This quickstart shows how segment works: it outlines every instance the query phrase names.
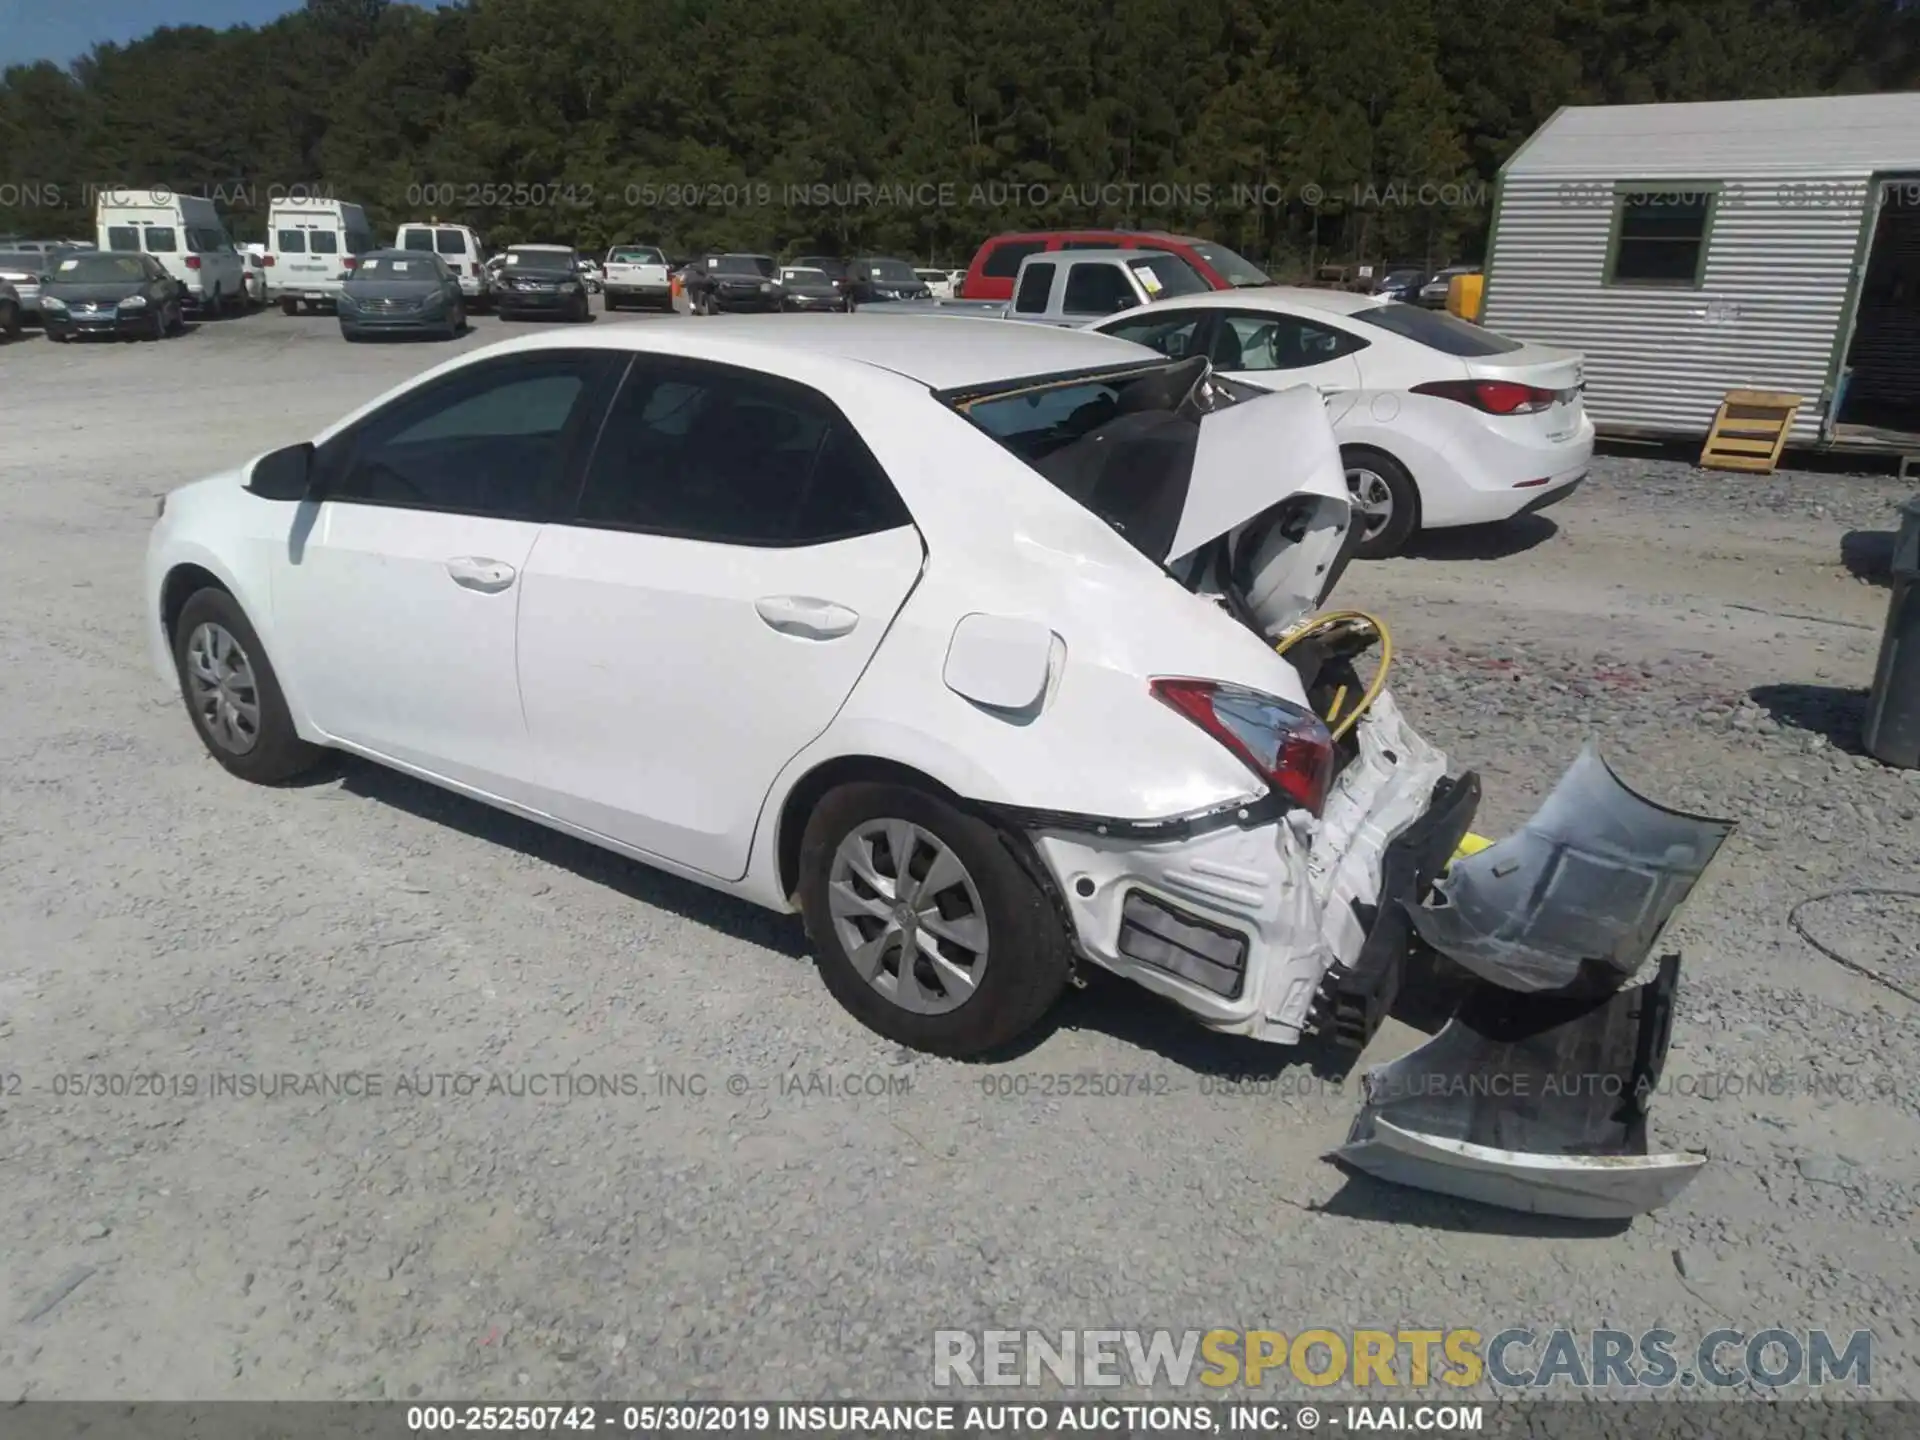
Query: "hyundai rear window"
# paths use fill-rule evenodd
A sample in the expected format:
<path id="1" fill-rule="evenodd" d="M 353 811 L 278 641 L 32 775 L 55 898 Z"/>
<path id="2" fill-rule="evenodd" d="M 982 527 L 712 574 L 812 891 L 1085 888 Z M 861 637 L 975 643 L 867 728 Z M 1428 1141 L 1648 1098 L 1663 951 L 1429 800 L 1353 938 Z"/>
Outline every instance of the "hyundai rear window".
<path id="1" fill-rule="evenodd" d="M 1186 500 L 1203 412 L 1217 401 L 1199 399 L 1195 391 L 1208 372 L 1204 357 L 1175 364 L 1053 381 L 954 401 L 960 413 L 1068 496 L 1100 518 L 1150 559 L 1166 562 Z"/>
<path id="2" fill-rule="evenodd" d="M 1509 353 L 1523 348 L 1523 343 L 1447 313 L 1396 302 L 1355 311 L 1348 318 L 1409 339 L 1451 356 L 1472 357 Z"/>

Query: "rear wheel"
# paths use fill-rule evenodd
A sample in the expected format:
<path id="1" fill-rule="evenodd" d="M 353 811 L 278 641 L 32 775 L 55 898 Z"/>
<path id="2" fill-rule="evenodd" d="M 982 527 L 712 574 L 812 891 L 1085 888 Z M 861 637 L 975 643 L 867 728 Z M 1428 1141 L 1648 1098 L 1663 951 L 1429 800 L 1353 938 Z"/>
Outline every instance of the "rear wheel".
<path id="1" fill-rule="evenodd" d="M 282 297 L 279 303 L 283 314 L 290 316 L 296 315 L 299 310 L 299 301 L 293 297 Z"/>
<path id="2" fill-rule="evenodd" d="M 834 789 L 816 807 L 802 840 L 800 904 L 824 982 L 838 1001 L 869 1028 L 898 1043 L 936 1054 L 962 1057 L 991 1052 L 1029 1031 L 1056 1001 L 1069 976 L 1070 956 L 1060 916 L 993 826 L 925 792 L 897 784 L 861 782 Z"/>
<path id="3" fill-rule="evenodd" d="M 1354 509 L 1353 523 L 1360 528 L 1360 538 L 1354 553 L 1360 559 L 1380 559 L 1399 553 L 1419 529 L 1419 493 L 1411 475 L 1401 463 L 1383 452 L 1365 447 L 1344 447 L 1342 454 L 1347 486 Z"/>
<path id="4" fill-rule="evenodd" d="M 603 302 L 604 310 L 609 313 L 618 311 L 621 303 L 611 291 L 603 291 Z"/>
<path id="5" fill-rule="evenodd" d="M 165 339 L 169 330 L 163 307 L 154 307 L 148 316 L 146 336 L 149 340 L 158 341 Z"/>
<path id="6" fill-rule="evenodd" d="M 18 339 L 22 332 L 22 318 L 18 306 L 9 301 L 0 304 L 0 334 L 10 341 Z"/>
<path id="7" fill-rule="evenodd" d="M 270 784 L 290 779 L 314 767 L 325 751 L 300 739 L 263 646 L 241 607 L 228 592 L 203 588 L 188 599 L 175 624 L 173 646 L 182 694 L 196 731 L 209 752 L 230 773 L 256 783 Z"/>

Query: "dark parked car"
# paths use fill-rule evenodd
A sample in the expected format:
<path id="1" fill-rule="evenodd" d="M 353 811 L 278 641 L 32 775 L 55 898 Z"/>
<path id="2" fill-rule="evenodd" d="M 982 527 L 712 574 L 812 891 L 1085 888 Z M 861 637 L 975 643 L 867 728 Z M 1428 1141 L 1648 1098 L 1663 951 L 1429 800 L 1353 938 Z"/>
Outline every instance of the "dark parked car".
<path id="1" fill-rule="evenodd" d="M 510 246 L 497 275 L 496 310 L 503 322 L 529 315 L 548 315 L 575 321 L 586 321 L 591 313 L 587 284 L 579 268 L 580 254 L 569 247 L 541 245 Z"/>
<path id="2" fill-rule="evenodd" d="M 861 257 L 852 262 L 850 269 L 851 300 L 856 304 L 880 303 L 901 300 L 925 300 L 933 298 L 930 286 L 918 276 L 913 266 L 908 262 L 888 257 Z"/>
<path id="3" fill-rule="evenodd" d="M 846 311 L 852 308 L 842 286 L 821 269 L 791 265 L 781 268 L 779 281 L 782 293 L 781 308 L 788 311 Z"/>
<path id="4" fill-rule="evenodd" d="M 1376 276 L 1371 294 L 1408 304 L 1417 303 L 1420 291 L 1428 276 L 1428 271 L 1422 266 L 1389 265 Z"/>
<path id="5" fill-rule="evenodd" d="M 687 268 L 684 278 L 685 288 L 693 313 L 707 315 L 735 311 L 768 311 L 781 309 L 781 292 L 778 279 L 779 267 L 771 257 L 757 254 L 728 253 L 707 256 Z"/>
<path id="6" fill-rule="evenodd" d="M 343 284 L 336 303 L 341 335 L 351 343 L 376 333 L 429 333 L 453 340 L 466 329 L 466 310 L 459 277 L 437 253 L 390 249 L 364 253 Z"/>
<path id="7" fill-rule="evenodd" d="M 822 255 L 800 255 L 786 263 L 797 268 L 820 270 L 832 280 L 844 298 L 851 290 L 850 262 L 842 258 Z"/>
<path id="8" fill-rule="evenodd" d="M 22 326 L 22 311 L 19 294 L 11 282 L 0 279 L 0 338 L 11 340 L 19 337 Z"/>
<path id="9" fill-rule="evenodd" d="M 182 328 L 185 290 L 151 254 L 116 252 L 80 252 L 57 259 L 40 291 L 39 306 L 43 325 L 50 339 L 64 341 L 81 334 L 127 335 L 157 340 Z"/>

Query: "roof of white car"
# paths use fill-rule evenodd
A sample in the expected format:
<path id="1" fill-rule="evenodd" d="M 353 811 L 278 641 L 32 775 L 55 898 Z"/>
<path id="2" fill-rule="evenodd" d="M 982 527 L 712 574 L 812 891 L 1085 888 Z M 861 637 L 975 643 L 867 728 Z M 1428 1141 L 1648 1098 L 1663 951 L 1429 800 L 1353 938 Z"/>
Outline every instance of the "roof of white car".
<path id="1" fill-rule="evenodd" d="M 1390 302 L 1384 298 L 1336 289 L 1274 285 L 1208 292 L 1204 294 L 1182 296 L 1156 302 L 1157 306 L 1257 309 L 1265 305 L 1289 309 L 1308 308 L 1331 314 L 1348 315 L 1377 308 Z"/>
<path id="2" fill-rule="evenodd" d="M 736 315 L 613 324 L 585 331 L 552 329 L 489 348 L 495 351 L 592 345 L 719 359 L 761 360 L 810 355 L 875 366 L 941 391 L 1007 380 L 1162 361 L 1164 357 L 1132 342 L 1086 330 L 971 316 L 887 314 L 883 312 L 848 315 Z"/>

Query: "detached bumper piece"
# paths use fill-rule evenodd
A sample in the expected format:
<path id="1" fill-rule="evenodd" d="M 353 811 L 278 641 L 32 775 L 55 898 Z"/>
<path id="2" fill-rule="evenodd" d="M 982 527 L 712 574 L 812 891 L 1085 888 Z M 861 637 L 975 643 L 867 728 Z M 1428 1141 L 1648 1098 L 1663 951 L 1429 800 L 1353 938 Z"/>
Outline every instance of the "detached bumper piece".
<path id="1" fill-rule="evenodd" d="M 1701 1154 L 1649 1152 L 1645 1114 L 1667 1054 L 1680 956 L 1665 955 L 1649 983 L 1629 987 L 1655 942 L 1732 830 L 1731 822 L 1673 812 L 1634 793 L 1587 747 L 1522 830 L 1453 865 L 1426 903 L 1407 907 L 1420 939 L 1470 973 L 1477 981 L 1450 1022 L 1425 1045 L 1365 1075 L 1366 1104 L 1337 1157 L 1377 1178 L 1518 1211 L 1584 1219 L 1627 1219 L 1673 1200 L 1706 1162 Z"/>
<path id="2" fill-rule="evenodd" d="M 1337 1156 L 1377 1178 L 1518 1211 L 1586 1219 L 1630 1218 L 1672 1201 L 1705 1163 L 1706 1157 L 1689 1153 L 1649 1154 L 1645 1110 L 1664 1064 L 1680 958 L 1670 954 L 1650 983 L 1598 998 L 1542 998 L 1480 986 L 1439 1035 L 1400 1059 L 1370 1071 L 1364 1079 L 1367 1103 Z"/>

